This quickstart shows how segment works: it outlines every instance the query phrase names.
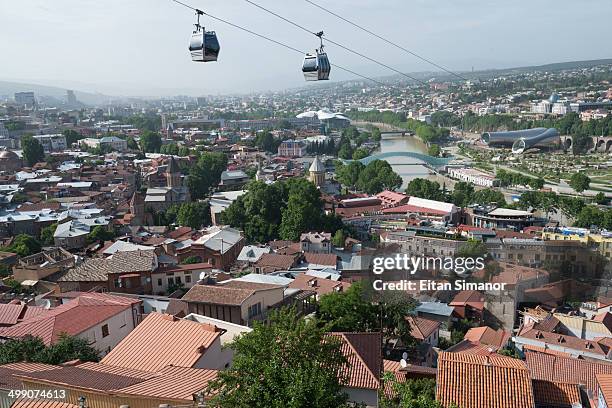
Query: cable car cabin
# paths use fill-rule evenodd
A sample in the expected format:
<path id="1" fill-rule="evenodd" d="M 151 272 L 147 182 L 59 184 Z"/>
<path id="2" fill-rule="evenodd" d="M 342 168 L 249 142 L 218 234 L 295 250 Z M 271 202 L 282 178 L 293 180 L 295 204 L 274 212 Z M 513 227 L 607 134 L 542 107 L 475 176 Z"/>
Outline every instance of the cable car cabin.
<path id="1" fill-rule="evenodd" d="M 318 53 L 316 54 L 306 54 L 304 59 L 302 71 L 303 71 L 306 82 L 307 81 L 329 80 L 329 77 L 331 69 L 331 65 L 328 58 L 326 53 Z"/>
<path id="2" fill-rule="evenodd" d="M 191 53 L 192 61 L 197 62 L 213 62 L 217 60 L 220 51 L 220 47 L 215 31 L 207 31 L 203 28 L 198 27 L 192 34 L 189 46 L 189 49 Z"/>

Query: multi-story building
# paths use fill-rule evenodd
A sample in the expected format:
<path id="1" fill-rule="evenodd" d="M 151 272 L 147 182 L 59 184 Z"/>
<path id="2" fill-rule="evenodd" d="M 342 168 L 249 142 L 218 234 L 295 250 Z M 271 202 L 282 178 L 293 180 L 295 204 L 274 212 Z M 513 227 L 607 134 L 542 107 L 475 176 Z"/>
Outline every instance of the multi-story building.
<path id="1" fill-rule="evenodd" d="M 17 92 L 14 94 L 15 102 L 19 105 L 25 106 L 31 108 L 36 104 L 35 96 L 34 92 L 30 91 L 28 92 Z"/>
<path id="2" fill-rule="evenodd" d="M 285 157 L 302 157 L 306 151 L 306 145 L 303 141 L 299 140 L 285 140 L 279 145 L 278 150 L 278 155 Z"/>
<path id="3" fill-rule="evenodd" d="M 448 173 L 450 177 L 458 180 L 474 184 L 475 185 L 485 187 L 494 187 L 499 186 L 499 180 L 496 180 L 494 176 L 488 174 L 483 172 L 476 169 L 468 168 L 449 168 Z"/>
<path id="4" fill-rule="evenodd" d="M 34 137 L 42 146 L 45 152 L 45 153 L 58 152 L 63 151 L 67 149 L 67 144 L 65 136 L 61 134 L 46 134 L 42 135 L 35 135 Z"/>
<path id="5" fill-rule="evenodd" d="M 561 228 L 553 228 L 545 229 L 542 234 L 542 240 L 573 241 L 577 241 L 582 243 L 587 247 L 596 251 L 606 258 L 612 260 L 612 233 L 606 232 L 592 232 L 586 229 L 580 228 L 563 227 Z"/>

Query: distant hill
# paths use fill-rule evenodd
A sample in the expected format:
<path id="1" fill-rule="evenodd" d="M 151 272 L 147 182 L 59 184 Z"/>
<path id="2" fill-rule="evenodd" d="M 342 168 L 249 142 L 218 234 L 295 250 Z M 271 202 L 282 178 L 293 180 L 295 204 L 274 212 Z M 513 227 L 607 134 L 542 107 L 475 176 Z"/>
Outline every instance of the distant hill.
<path id="1" fill-rule="evenodd" d="M 37 97 L 50 97 L 61 101 L 65 100 L 66 92 L 66 88 L 55 87 L 29 83 L 10 82 L 6 81 L 0 81 L 0 95 L 7 95 L 11 97 L 17 92 L 28 91 L 33 91 Z M 80 102 L 89 105 L 98 105 L 106 103 L 111 97 L 106 95 L 90 93 L 75 90 L 75 95 Z"/>

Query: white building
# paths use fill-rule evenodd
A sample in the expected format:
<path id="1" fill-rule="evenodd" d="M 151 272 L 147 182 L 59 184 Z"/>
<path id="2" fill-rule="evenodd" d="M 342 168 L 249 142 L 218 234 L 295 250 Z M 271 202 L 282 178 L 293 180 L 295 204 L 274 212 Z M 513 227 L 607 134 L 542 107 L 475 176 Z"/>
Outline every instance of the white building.
<path id="1" fill-rule="evenodd" d="M 466 168 L 449 168 L 448 173 L 450 177 L 458 180 L 474 184 L 475 185 L 485 187 L 493 187 L 499 185 L 499 180 L 496 180 L 495 177 L 483 172 L 476 169 Z"/>

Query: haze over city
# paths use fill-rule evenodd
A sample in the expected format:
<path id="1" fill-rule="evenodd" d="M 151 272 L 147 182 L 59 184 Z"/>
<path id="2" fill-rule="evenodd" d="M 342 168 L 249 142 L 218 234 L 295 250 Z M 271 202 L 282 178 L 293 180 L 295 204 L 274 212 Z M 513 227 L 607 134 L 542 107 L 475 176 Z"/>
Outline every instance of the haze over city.
<path id="1" fill-rule="evenodd" d="M 300 55 L 216 21 L 204 17 L 202 21 L 207 28 L 216 30 L 222 44 L 218 64 L 192 64 L 187 54 L 187 42 L 195 20 L 193 12 L 168 0 L 102 1 L 84 0 L 22 0 L 1 2 L 0 7 L 0 52 L 3 56 L 0 80 L 58 86 L 113 95 L 154 96 L 184 94 L 244 93 L 271 89 L 276 90 L 301 86 Z M 602 0 L 585 2 L 544 0 L 540 1 L 439 1 L 433 8 L 430 1 L 414 1 L 338 0 L 321 2 L 324 6 L 453 70 L 475 70 L 544 64 L 555 62 L 604 58 L 609 56 L 609 17 L 612 13 L 612 1 Z M 436 69 L 393 48 L 301 0 L 290 1 L 268 0 L 261 4 L 315 31 L 322 30 L 332 39 L 391 65 L 402 72 L 429 71 Z M 241 0 L 193 1 L 190 5 L 303 50 L 312 50 L 318 45 L 315 38 Z M 394 73 L 329 44 L 328 49 L 333 62 L 369 76 L 386 76 Z M 336 81 L 355 77 L 336 69 L 332 79 Z"/>

